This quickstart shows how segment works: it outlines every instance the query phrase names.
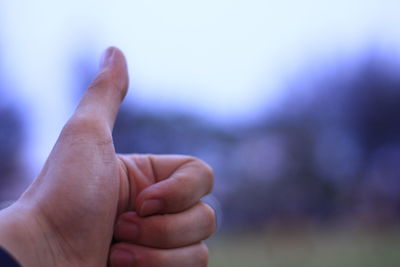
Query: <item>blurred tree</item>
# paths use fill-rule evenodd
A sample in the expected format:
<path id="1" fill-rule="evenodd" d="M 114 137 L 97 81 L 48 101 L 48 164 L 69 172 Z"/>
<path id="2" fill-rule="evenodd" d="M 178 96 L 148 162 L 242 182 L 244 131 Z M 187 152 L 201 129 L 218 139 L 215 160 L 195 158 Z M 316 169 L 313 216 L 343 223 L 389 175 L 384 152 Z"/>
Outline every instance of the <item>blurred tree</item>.
<path id="1" fill-rule="evenodd" d="M 26 168 L 23 164 L 21 156 L 23 149 L 24 142 L 23 127 L 23 120 L 20 113 L 15 104 L 15 102 L 10 100 L 9 94 L 14 91 L 9 81 L 7 80 L 0 56 L 0 138 L 0 174 L 0 181 L 1 185 L 0 192 L 0 201 L 4 201 L 15 200 L 26 185 L 27 181 L 24 177 Z"/>
<path id="2" fill-rule="evenodd" d="M 355 66 L 351 59 L 331 67 L 327 66 L 318 72 L 314 70 L 304 74 L 288 88 L 289 92 L 273 115 L 267 114 L 266 119 L 247 129 L 247 134 L 241 141 L 252 156 L 243 159 L 242 173 L 253 173 L 224 200 L 224 211 L 228 222 L 251 225 L 276 221 L 298 223 L 305 221 L 334 222 L 351 219 L 365 224 L 374 223 L 394 223 L 400 218 L 400 77 L 396 72 L 398 63 L 374 53 L 368 55 Z M 267 166 L 279 162 L 278 169 L 270 172 L 265 168 L 257 173 L 246 168 L 256 169 L 252 163 L 254 159 Z M 272 144 L 260 141 L 274 136 Z"/>

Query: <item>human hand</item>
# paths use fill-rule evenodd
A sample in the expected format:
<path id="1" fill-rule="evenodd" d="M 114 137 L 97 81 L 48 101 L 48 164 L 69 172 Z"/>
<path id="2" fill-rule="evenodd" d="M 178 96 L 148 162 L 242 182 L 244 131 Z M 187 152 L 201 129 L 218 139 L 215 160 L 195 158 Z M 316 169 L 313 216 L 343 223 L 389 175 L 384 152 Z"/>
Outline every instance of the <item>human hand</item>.
<path id="1" fill-rule="evenodd" d="M 126 93 L 128 85 L 128 77 L 125 59 L 121 51 L 115 48 L 108 48 L 98 75 L 81 100 L 75 112 L 64 127 L 42 171 L 28 189 L 16 203 L 0 213 L 0 245 L 7 249 L 24 266 L 106 266 L 108 261 L 111 266 L 166 266 L 205 266 L 207 261 L 207 249 L 201 242 L 215 230 L 215 216 L 211 208 L 199 201 L 202 196 L 210 192 L 212 185 L 212 173 L 208 165 L 197 159 L 188 156 L 166 155 L 119 155 L 115 153 L 111 133 L 119 106 Z M 116 242 L 111 245 L 113 235 Z"/>
<path id="2" fill-rule="evenodd" d="M 209 168 L 200 161 L 189 157 L 181 156 L 152 156 L 130 155 L 121 157 L 128 169 L 128 173 L 133 172 L 129 175 L 138 178 L 136 188 L 141 191 L 133 204 L 136 211 L 126 212 L 120 215 L 114 229 L 114 237 L 117 242 L 111 249 L 110 266 L 203 266 L 207 265 L 208 252 L 206 246 L 199 242 L 210 236 L 215 229 L 215 218 L 214 211 L 206 204 L 199 202 L 199 198 L 209 190 L 212 175 Z M 164 215 L 151 215 L 160 213 Z M 129 263 L 134 261 L 136 265 Z"/>

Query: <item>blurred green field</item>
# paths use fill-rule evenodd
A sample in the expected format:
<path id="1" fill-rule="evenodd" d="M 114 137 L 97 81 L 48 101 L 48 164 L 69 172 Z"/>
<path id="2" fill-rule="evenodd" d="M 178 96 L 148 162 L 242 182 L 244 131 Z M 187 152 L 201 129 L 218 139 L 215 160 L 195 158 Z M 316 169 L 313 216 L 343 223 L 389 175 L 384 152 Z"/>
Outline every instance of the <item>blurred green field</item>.
<path id="1" fill-rule="evenodd" d="M 314 231 L 296 230 L 262 231 L 258 233 L 241 232 L 223 233 L 216 234 L 208 243 L 210 251 L 209 267 L 289 267 L 293 266 L 300 267 L 347 267 L 367 267 L 371 266 L 388 267 L 400 267 L 400 230 L 371 231 L 342 229 L 338 230 L 329 229 Z"/>

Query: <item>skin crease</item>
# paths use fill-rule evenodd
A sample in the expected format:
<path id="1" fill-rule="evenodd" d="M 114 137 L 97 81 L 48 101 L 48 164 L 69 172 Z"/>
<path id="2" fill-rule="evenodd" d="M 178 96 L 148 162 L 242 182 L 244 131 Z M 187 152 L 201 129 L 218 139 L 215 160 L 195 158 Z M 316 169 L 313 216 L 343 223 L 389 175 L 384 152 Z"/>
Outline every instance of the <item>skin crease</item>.
<path id="1" fill-rule="evenodd" d="M 106 52 L 98 75 L 83 97 L 74 114 L 64 127 L 41 172 L 28 189 L 15 204 L 0 212 L 0 245 L 6 249 L 24 266 L 122 266 L 206 266 L 208 254 L 206 247 L 200 242 L 210 236 L 215 229 L 215 215 L 211 208 L 198 200 L 211 191 L 213 181 L 211 168 L 202 161 L 192 157 L 175 155 L 116 155 L 111 135 L 114 122 L 120 104 L 126 93 L 128 86 L 128 77 L 125 59 L 121 51 L 116 48 L 109 48 Z M 186 231 L 195 233 L 183 238 L 178 226 Z M 139 235 L 135 237 L 132 233 L 132 224 L 139 230 Z"/>

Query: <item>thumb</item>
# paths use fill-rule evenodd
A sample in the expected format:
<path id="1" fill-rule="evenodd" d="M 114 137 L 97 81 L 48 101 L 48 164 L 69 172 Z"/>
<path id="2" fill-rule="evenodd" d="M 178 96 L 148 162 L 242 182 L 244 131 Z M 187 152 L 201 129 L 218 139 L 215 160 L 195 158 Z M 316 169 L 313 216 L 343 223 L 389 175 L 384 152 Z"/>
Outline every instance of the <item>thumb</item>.
<path id="1" fill-rule="evenodd" d="M 112 130 L 119 107 L 121 102 L 125 96 L 127 91 L 129 82 L 127 64 L 124 55 L 118 48 L 110 47 L 104 53 L 99 71 L 96 77 L 85 93 L 78 106 L 73 117 L 84 118 L 90 118 L 99 122 L 105 122 L 111 131 Z"/>

